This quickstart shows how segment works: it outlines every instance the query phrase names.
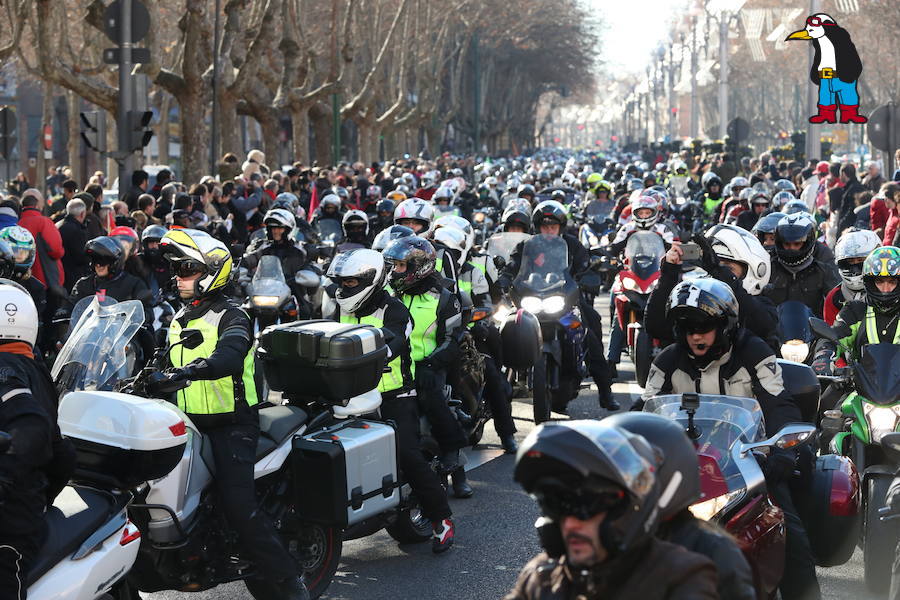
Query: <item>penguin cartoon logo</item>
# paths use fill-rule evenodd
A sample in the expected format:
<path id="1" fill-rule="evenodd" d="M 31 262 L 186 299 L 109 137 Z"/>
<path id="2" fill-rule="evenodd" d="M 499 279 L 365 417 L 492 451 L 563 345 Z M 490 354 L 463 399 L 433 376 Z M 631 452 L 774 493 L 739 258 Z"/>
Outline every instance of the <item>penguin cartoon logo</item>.
<path id="1" fill-rule="evenodd" d="M 837 123 L 837 109 L 840 108 L 840 123 L 867 123 L 867 118 L 859 114 L 859 97 L 857 91 L 857 83 L 862 70 L 861 60 L 848 31 L 839 26 L 832 17 L 824 13 L 818 13 L 808 17 L 804 29 L 791 33 L 785 40 L 810 40 L 814 48 L 814 58 L 810 71 L 810 80 L 819 87 L 818 104 L 818 114 L 809 118 L 809 123 Z"/>

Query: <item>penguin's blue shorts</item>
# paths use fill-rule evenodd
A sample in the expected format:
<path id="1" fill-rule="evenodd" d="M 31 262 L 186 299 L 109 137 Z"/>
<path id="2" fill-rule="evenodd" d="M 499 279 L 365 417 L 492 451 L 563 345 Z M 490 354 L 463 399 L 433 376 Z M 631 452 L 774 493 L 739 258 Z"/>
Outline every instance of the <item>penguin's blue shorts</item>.
<path id="1" fill-rule="evenodd" d="M 820 79 L 819 86 L 819 97 L 818 104 L 825 106 L 831 106 L 837 104 L 850 106 L 859 105 L 859 100 L 857 89 L 857 80 L 847 83 L 835 77 L 831 79 Z"/>

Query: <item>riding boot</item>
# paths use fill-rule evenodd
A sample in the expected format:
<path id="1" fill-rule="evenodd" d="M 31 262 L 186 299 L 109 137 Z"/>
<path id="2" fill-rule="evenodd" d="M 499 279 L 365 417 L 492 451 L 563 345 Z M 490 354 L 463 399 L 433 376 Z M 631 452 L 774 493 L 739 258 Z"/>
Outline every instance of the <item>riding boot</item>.
<path id="1" fill-rule="evenodd" d="M 464 467 L 461 466 L 452 472 L 451 476 L 453 493 L 456 498 L 469 498 L 474 494 L 474 490 L 468 482 Z"/>

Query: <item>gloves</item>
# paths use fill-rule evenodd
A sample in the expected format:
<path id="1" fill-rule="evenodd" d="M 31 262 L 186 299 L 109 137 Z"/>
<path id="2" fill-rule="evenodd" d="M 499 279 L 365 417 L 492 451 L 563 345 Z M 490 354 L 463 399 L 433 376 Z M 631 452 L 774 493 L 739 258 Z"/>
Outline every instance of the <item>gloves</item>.
<path id="1" fill-rule="evenodd" d="M 416 364 L 416 377 L 417 387 L 423 390 L 431 390 L 437 387 L 438 381 L 432 366 L 426 359 Z"/>
<path id="2" fill-rule="evenodd" d="M 832 369 L 831 352 L 823 352 L 816 355 L 811 365 L 812 368 L 816 375 L 828 376 L 832 374 Z"/>
<path id="3" fill-rule="evenodd" d="M 701 267 L 708 273 L 713 274 L 718 272 L 720 265 L 719 259 L 714 251 L 708 238 L 698 232 L 692 236 L 692 240 L 701 248 Z"/>
<path id="4" fill-rule="evenodd" d="M 791 450 L 773 449 L 767 459 L 765 466 L 765 471 L 766 479 L 769 485 L 777 485 L 780 483 L 789 481 L 793 475 L 796 459 L 796 452 Z"/>
<path id="5" fill-rule="evenodd" d="M 194 379 L 196 374 L 196 369 L 191 363 L 183 367 L 174 367 L 169 369 L 165 372 L 169 379 L 173 381 L 181 381 Z"/>

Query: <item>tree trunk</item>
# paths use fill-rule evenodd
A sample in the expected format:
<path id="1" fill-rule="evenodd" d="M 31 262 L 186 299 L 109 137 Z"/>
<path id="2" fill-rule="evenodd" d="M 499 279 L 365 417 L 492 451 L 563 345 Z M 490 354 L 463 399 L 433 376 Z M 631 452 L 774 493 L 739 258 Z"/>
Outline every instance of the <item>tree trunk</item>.
<path id="1" fill-rule="evenodd" d="M 42 129 L 44 125 L 52 125 L 53 111 L 53 99 L 54 85 L 45 79 L 42 84 L 42 101 L 40 129 L 38 135 L 36 169 L 40 178 L 45 177 L 47 172 L 48 164 L 45 154 L 43 142 L 43 133 Z M 27 161 L 28 147 L 28 139 L 24 138 L 19 141 L 20 156 L 25 155 Z M 16 175 L 11 172 L 11 176 Z"/>
<path id="2" fill-rule="evenodd" d="M 279 121 L 275 113 L 270 110 L 269 107 L 260 107 L 261 110 L 255 111 L 253 116 L 259 125 L 261 132 L 263 151 L 265 153 L 270 172 L 280 168 L 280 151 L 279 128 Z"/>
<path id="3" fill-rule="evenodd" d="M 208 152 L 207 128 L 204 119 L 206 111 L 203 95 L 198 91 L 186 90 L 178 99 L 180 109 L 181 139 L 181 169 L 180 180 L 188 182 L 197 182 L 207 170 Z"/>
<path id="4" fill-rule="evenodd" d="M 160 105 L 160 121 L 158 125 L 158 133 L 157 137 L 158 147 L 158 164 L 169 165 L 169 140 L 170 116 L 172 97 L 167 93 L 162 93 Z"/>
<path id="5" fill-rule="evenodd" d="M 358 160 L 367 165 L 376 159 L 374 148 L 375 146 L 374 139 L 378 137 L 374 126 L 367 122 L 361 120 L 356 123 L 358 132 Z"/>
<path id="6" fill-rule="evenodd" d="M 292 162 L 299 161 L 305 166 L 310 165 L 309 146 L 309 123 L 308 106 L 292 105 L 291 108 L 292 136 Z"/>
<path id="7" fill-rule="evenodd" d="M 320 167 L 330 165 L 332 161 L 331 153 L 332 149 L 332 111 L 320 103 L 316 103 L 309 109 L 308 113 L 315 135 L 315 154 L 314 159 Z"/>
<path id="8" fill-rule="evenodd" d="M 107 134 L 106 145 L 107 149 L 116 149 L 118 141 L 117 136 L 116 117 L 115 113 L 106 112 L 106 130 Z M 108 182 L 114 182 L 119 173 L 118 166 L 113 158 L 107 157 L 105 166 L 102 170 L 106 173 Z M 120 195 L 124 195 L 130 187 L 130 180 L 126 181 L 120 181 L 118 189 L 120 191 Z"/>
<path id="9" fill-rule="evenodd" d="M 230 151 L 239 157 L 243 156 L 245 149 L 241 142 L 241 133 L 238 120 L 237 103 L 237 99 L 225 90 L 224 85 L 219 97 L 219 133 L 220 147 L 217 151 L 219 159 Z"/>
<path id="10" fill-rule="evenodd" d="M 68 119 L 67 120 L 67 136 L 66 147 L 67 161 L 72 170 L 74 179 L 82 183 L 82 187 L 86 187 L 87 182 L 92 174 L 83 168 L 80 153 L 80 118 L 79 116 L 81 101 L 80 97 L 74 92 L 70 90 L 66 94 Z"/>

